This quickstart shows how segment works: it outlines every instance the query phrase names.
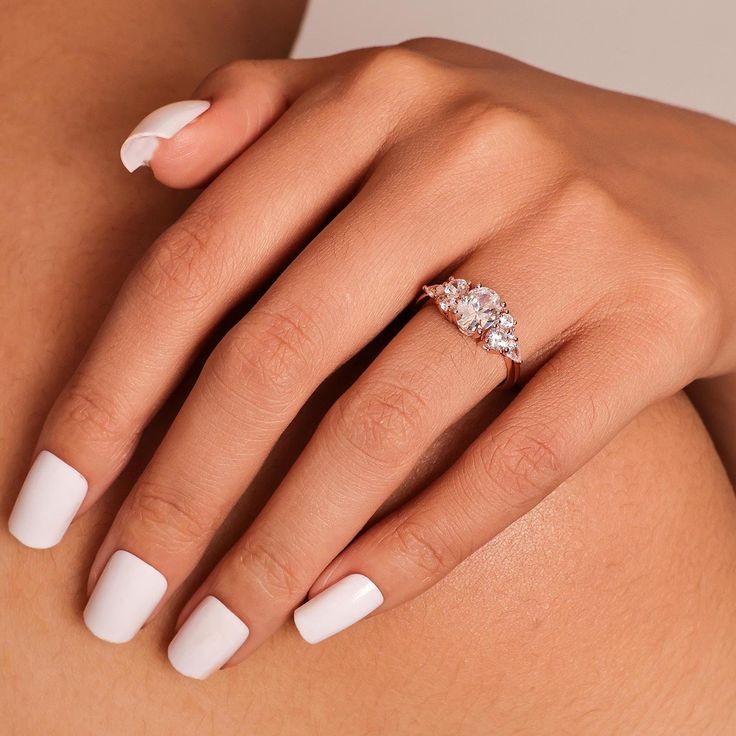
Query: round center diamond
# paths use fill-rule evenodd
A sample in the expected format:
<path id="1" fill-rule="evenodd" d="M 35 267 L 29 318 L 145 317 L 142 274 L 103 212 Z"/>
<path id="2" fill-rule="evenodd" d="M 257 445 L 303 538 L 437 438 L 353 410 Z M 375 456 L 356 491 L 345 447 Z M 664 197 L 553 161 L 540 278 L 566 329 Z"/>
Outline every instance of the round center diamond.
<path id="1" fill-rule="evenodd" d="M 457 325 L 461 332 L 468 335 L 476 334 L 485 329 L 498 317 L 501 303 L 499 295 L 491 289 L 486 287 L 477 287 L 470 290 L 467 294 L 457 301 L 456 311 Z"/>

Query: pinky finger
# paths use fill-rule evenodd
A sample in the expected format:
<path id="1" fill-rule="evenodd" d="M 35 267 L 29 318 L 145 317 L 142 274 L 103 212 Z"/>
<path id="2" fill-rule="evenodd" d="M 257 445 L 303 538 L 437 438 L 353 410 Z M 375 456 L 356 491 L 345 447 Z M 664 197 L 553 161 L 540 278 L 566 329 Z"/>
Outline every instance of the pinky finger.
<path id="1" fill-rule="evenodd" d="M 610 337 L 572 341 L 543 366 L 518 396 L 447 472 L 424 492 L 360 536 L 325 569 L 310 590 L 309 600 L 294 612 L 294 621 L 301 635 L 308 643 L 317 643 L 362 619 L 380 606 L 384 611 L 411 599 L 425 591 L 492 538 L 531 509 L 600 450 L 645 405 L 670 389 L 620 377 L 636 375 L 620 353 L 612 353 Z"/>

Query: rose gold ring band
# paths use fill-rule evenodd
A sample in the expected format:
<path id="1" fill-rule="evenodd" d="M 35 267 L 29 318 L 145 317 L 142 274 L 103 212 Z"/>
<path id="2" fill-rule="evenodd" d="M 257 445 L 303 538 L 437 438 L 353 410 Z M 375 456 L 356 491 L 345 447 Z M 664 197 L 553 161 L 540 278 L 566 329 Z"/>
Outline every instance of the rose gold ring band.
<path id="1" fill-rule="evenodd" d="M 509 389 L 519 380 L 521 361 L 517 338 L 515 332 L 516 321 L 497 292 L 479 283 L 474 283 L 461 279 L 452 277 L 441 284 L 423 286 L 418 302 L 426 298 L 431 299 L 447 320 L 456 325 L 461 333 L 481 342 L 482 349 L 499 353 L 504 359 L 506 370 L 506 378 L 502 386 Z"/>

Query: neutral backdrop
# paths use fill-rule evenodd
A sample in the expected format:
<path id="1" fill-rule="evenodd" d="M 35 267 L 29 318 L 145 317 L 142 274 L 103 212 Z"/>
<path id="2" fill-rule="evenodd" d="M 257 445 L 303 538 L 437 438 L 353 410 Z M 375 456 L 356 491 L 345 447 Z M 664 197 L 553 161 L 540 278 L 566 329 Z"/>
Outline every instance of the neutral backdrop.
<path id="1" fill-rule="evenodd" d="M 439 36 L 463 41 L 499 51 L 560 74 L 598 85 L 697 109 L 736 122 L 736 0 L 476 0 L 311 0 L 294 55 L 303 57 L 326 54 L 362 46 L 392 43 L 418 36 Z"/>

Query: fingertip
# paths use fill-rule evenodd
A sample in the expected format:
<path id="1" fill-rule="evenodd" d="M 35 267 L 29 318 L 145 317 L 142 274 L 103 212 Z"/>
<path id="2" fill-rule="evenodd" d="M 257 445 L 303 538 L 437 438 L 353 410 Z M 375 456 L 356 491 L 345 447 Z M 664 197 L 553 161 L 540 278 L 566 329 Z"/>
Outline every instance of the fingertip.
<path id="1" fill-rule="evenodd" d="M 147 164 L 156 180 L 165 186 L 174 189 L 190 189 L 205 186 L 218 172 L 221 166 L 217 152 L 212 150 L 213 131 L 219 127 L 217 120 L 202 128 L 186 129 L 172 139 L 159 141 L 155 151 Z"/>
<path id="2" fill-rule="evenodd" d="M 168 647 L 167 656 L 172 667 L 182 675 L 195 679 L 202 680 L 227 665 L 248 639 L 250 632 L 248 625 L 215 596 L 207 595 L 200 603 L 177 632 Z"/>
<path id="3" fill-rule="evenodd" d="M 196 120 L 210 108 L 210 102 L 206 100 L 186 100 L 164 105 L 145 117 L 133 130 L 123 143 L 120 150 L 120 158 L 125 168 L 130 172 L 134 171 L 143 166 L 149 166 L 162 140 L 169 140 L 173 138 L 181 131 Z"/>
<path id="4" fill-rule="evenodd" d="M 384 596 L 376 584 L 368 577 L 359 573 L 353 573 L 344 577 L 297 608 L 293 614 L 293 621 L 301 637 L 309 644 L 316 644 L 342 631 L 368 616 L 384 603 Z"/>
<path id="5" fill-rule="evenodd" d="M 180 132 L 168 139 L 160 139 L 148 161 L 153 174 L 159 182 L 171 188 L 184 189 L 205 186 L 257 139 L 261 134 L 283 111 L 283 107 L 275 104 L 271 98 L 273 91 L 262 85 L 251 84 L 246 88 L 220 90 L 213 98 L 212 105 L 204 116 L 193 125 L 186 126 Z"/>
<path id="6" fill-rule="evenodd" d="M 42 450 L 36 457 L 21 488 L 8 521 L 8 529 L 11 535 L 27 547 L 35 549 L 49 549 L 55 546 L 61 541 L 78 512 L 88 490 L 87 480 L 80 472 L 57 456 L 46 450 Z"/>

